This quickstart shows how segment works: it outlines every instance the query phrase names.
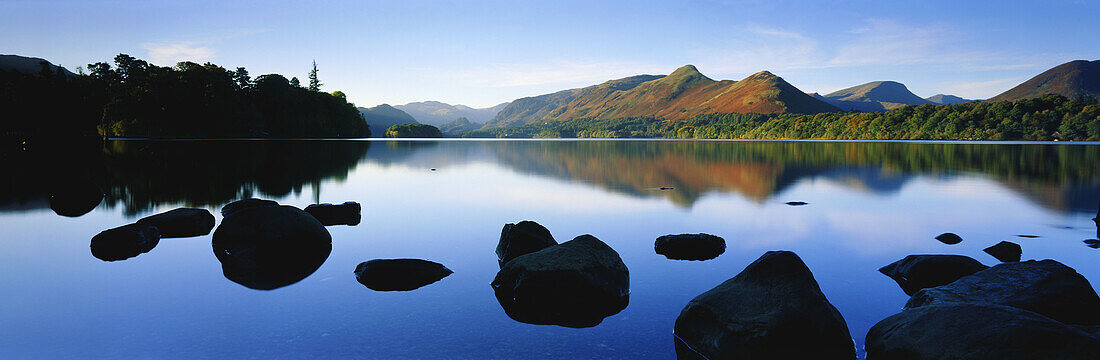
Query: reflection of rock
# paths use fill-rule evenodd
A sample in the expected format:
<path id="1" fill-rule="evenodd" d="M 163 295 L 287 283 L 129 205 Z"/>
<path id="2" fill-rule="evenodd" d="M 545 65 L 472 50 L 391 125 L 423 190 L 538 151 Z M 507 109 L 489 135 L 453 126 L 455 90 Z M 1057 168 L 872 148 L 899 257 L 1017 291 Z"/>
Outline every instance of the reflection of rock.
<path id="1" fill-rule="evenodd" d="M 1100 248 L 1100 239 L 1087 239 L 1083 241 L 1088 247 L 1096 249 L 1096 248 Z"/>
<path id="2" fill-rule="evenodd" d="M 532 324 L 550 324 L 571 327 L 590 327 L 598 325 L 606 317 L 616 314 L 627 306 L 629 294 L 629 272 L 616 251 L 592 235 L 582 235 L 562 244 L 548 247 L 539 251 L 517 257 L 505 263 L 492 282 L 497 299 L 509 317 L 517 321 Z"/>
<path id="3" fill-rule="evenodd" d="M 966 359 L 970 360 L 1037 359 L 1095 359 L 1100 349 L 1100 339 L 1092 337 L 1081 331 L 1035 313 L 1011 307 L 985 304 L 952 304 L 937 306 L 930 306 L 907 310 L 883 320 L 871 328 L 866 338 L 867 359 Z"/>
<path id="4" fill-rule="evenodd" d="M 810 271 L 797 255 L 788 251 L 769 251 L 751 264 L 735 277 L 692 299 L 682 311 L 676 321 L 674 334 L 680 343 L 677 348 L 679 356 L 692 357 L 693 353 L 712 359 L 855 359 L 854 346 L 846 324 L 840 313 L 826 299 Z"/>
<path id="5" fill-rule="evenodd" d="M 358 282 L 373 290 L 380 291 L 410 291 L 436 282 L 453 273 L 452 271 L 441 264 L 430 261 L 418 259 L 375 259 L 359 264 L 354 271 Z"/>
<path id="6" fill-rule="evenodd" d="M 276 202 L 271 200 L 252 198 L 247 198 L 228 203 L 222 207 L 221 212 L 222 216 L 226 217 L 238 211 L 250 208 L 259 207 L 276 206 L 280 205 Z"/>
<path id="7" fill-rule="evenodd" d="M 880 272 L 896 281 L 906 294 L 911 295 L 918 290 L 948 284 L 963 277 L 988 268 L 976 260 L 969 257 L 958 255 L 909 255 L 902 259 L 879 269 Z"/>
<path id="8" fill-rule="evenodd" d="M 83 180 L 56 186 L 50 193 L 49 198 L 50 208 L 59 215 L 69 217 L 79 217 L 91 211 L 99 205 L 102 200 L 104 195 L 101 189 L 91 181 Z"/>
<path id="9" fill-rule="evenodd" d="M 670 259 L 681 260 L 707 260 L 715 258 L 723 253 L 726 247 L 724 239 L 714 235 L 700 233 L 693 234 L 665 235 L 657 238 L 655 242 L 655 252 Z"/>
<path id="10" fill-rule="evenodd" d="M 962 278 L 949 284 L 933 288 L 923 289 L 914 294 L 906 305 L 907 309 L 935 305 L 959 303 L 993 304 L 1010 306 L 1034 312 L 1068 324 L 1100 324 L 1100 298 L 1087 280 L 1073 269 L 1053 260 L 1032 261 L 1004 263 Z"/>
<path id="11" fill-rule="evenodd" d="M 253 289 L 268 290 L 290 285 L 307 277 L 322 265 L 331 251 L 331 236 L 321 223 L 305 212 L 290 206 L 262 206 L 230 211 L 213 234 L 213 246 L 215 254 L 222 264 L 223 272 L 227 279 Z"/>
<path id="12" fill-rule="evenodd" d="M 553 237 L 548 229 L 533 221 L 525 221 L 514 224 L 508 224 L 504 225 L 496 250 L 499 263 L 503 268 L 503 264 L 519 256 L 538 251 L 550 246 L 557 245 L 556 241 Z"/>
<path id="13" fill-rule="evenodd" d="M 338 205 L 328 204 L 313 204 L 306 207 L 304 211 L 315 217 L 325 226 L 338 225 L 347 225 L 351 226 L 358 225 L 361 220 L 361 206 L 358 202 L 349 201 Z"/>
<path id="14" fill-rule="evenodd" d="M 157 227 L 160 232 L 162 238 L 187 237 L 200 236 L 209 234 L 215 224 L 215 219 L 213 215 L 205 209 L 189 208 L 181 208 L 146 217 L 136 221 L 139 223 L 152 225 Z"/>
<path id="15" fill-rule="evenodd" d="M 1021 260 L 1022 250 L 1019 244 L 1005 241 L 1001 241 L 1001 242 L 982 250 L 995 258 L 1003 262 L 1017 262 Z"/>
<path id="16" fill-rule="evenodd" d="M 104 261 L 114 261 L 127 259 L 148 252 L 159 243 L 160 235 L 157 227 L 145 224 L 130 224 L 104 231 L 91 238 L 90 248 L 93 256 Z"/>
<path id="17" fill-rule="evenodd" d="M 952 245 L 960 243 L 964 240 L 956 234 L 948 232 L 950 233 L 944 233 L 939 235 L 935 237 L 935 239 L 945 244 Z"/>

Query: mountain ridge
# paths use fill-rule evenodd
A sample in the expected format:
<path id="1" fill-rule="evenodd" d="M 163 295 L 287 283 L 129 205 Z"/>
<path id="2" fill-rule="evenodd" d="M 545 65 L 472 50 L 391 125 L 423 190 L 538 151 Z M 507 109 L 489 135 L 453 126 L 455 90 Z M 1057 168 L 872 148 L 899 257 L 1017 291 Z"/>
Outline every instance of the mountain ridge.
<path id="1" fill-rule="evenodd" d="M 1075 60 L 1051 68 L 1008 90 L 987 100 L 991 102 L 1010 100 L 1018 100 L 1037 97 L 1049 93 L 1061 95 L 1072 99 L 1082 96 L 1100 99 L 1100 60 Z"/>
<path id="2" fill-rule="evenodd" d="M 438 101 L 430 100 L 426 101 L 413 102 L 402 105 L 396 105 L 392 107 L 405 112 L 420 122 L 426 124 L 430 124 L 438 127 L 449 123 L 459 118 L 466 118 L 470 121 L 476 123 L 484 123 L 490 121 L 502 109 L 511 102 L 506 102 L 485 108 L 474 108 L 464 105 L 458 104 L 454 105 Z"/>
<path id="3" fill-rule="evenodd" d="M 917 105 L 934 104 L 930 101 L 919 97 L 911 92 L 904 84 L 894 81 L 873 81 L 867 83 L 835 91 L 825 95 L 817 95 L 823 100 L 846 111 L 860 111 L 867 112 L 891 110 L 908 105 Z"/>

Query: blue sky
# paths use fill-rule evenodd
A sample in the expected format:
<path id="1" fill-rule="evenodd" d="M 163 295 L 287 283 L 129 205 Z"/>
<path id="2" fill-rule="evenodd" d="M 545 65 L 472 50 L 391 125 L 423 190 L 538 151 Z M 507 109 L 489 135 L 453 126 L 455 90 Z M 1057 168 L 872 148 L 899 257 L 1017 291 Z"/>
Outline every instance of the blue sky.
<path id="1" fill-rule="evenodd" d="M 359 106 L 429 100 L 483 107 L 515 99 L 637 74 L 666 74 L 683 64 L 693 64 L 711 78 L 739 80 L 761 70 L 770 70 L 804 91 L 825 93 L 874 80 L 899 80 L 921 97 L 944 93 L 987 99 L 1049 68 L 1073 59 L 1100 59 L 1100 1 L 762 1 L 121 1 L 0 0 L 0 53 L 42 57 L 71 69 L 126 53 L 165 66 L 183 60 L 247 67 L 252 74 L 277 73 L 304 79 L 314 58 L 326 91 L 343 90 Z"/>

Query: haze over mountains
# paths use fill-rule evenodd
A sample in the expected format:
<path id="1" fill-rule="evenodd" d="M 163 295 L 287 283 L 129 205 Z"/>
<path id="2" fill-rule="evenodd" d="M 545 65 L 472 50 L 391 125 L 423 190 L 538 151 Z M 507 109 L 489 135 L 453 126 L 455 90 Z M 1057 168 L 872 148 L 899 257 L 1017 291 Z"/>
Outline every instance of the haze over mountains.
<path id="1" fill-rule="evenodd" d="M 439 127 L 452 122 L 459 118 L 465 118 L 469 121 L 474 123 L 483 124 L 491 120 L 502 109 L 509 103 L 507 102 L 486 108 L 473 108 L 463 105 L 453 105 L 437 101 L 423 101 L 394 106 L 394 108 L 401 110 L 415 118 L 419 122 Z"/>
<path id="2" fill-rule="evenodd" d="M 420 124 L 417 120 L 408 114 L 387 104 L 382 104 L 371 108 L 361 107 L 357 108 L 372 131 L 371 137 L 382 137 L 386 129 L 392 126 L 402 124 Z"/>
<path id="3" fill-rule="evenodd" d="M 1055 67 L 1044 72 L 1015 87 L 988 100 L 995 101 L 1017 100 L 1036 97 L 1049 93 L 1055 93 L 1072 99 L 1082 96 L 1100 99 L 1100 60 L 1089 61 L 1083 60 L 1076 60 Z"/>

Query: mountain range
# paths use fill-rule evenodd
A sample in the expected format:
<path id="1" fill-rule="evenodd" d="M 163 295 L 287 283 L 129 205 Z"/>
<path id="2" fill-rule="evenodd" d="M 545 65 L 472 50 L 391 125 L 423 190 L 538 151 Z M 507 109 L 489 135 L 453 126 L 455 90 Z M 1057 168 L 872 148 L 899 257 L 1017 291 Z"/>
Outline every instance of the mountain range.
<path id="1" fill-rule="evenodd" d="M 424 101 L 422 102 L 414 102 L 403 105 L 398 105 L 393 107 L 410 115 L 418 121 L 422 123 L 439 127 L 454 121 L 459 118 L 464 118 L 473 123 L 483 124 L 494 118 L 499 111 L 509 104 L 507 102 L 486 108 L 473 108 L 463 105 L 453 105 L 436 101 Z"/>
<path id="2" fill-rule="evenodd" d="M 1018 100 L 1036 97 L 1053 92 L 1071 99 L 1081 96 L 1100 99 L 1100 60 L 1089 61 L 1083 60 L 1075 60 L 1055 67 L 1046 71 L 1007 91 L 987 100 L 994 101 Z"/>
<path id="3" fill-rule="evenodd" d="M 27 57 L 16 55 L 6 55 L 0 54 L 0 71 L 13 71 L 28 74 L 39 74 L 42 70 L 42 63 L 46 63 L 50 67 L 52 72 L 63 71 L 68 77 L 75 76 L 75 74 L 61 66 L 55 65 L 45 59 L 33 57 Z"/>
<path id="4" fill-rule="evenodd" d="M 931 101 L 921 98 L 909 91 L 905 85 L 894 81 L 875 81 L 860 85 L 836 91 L 823 96 L 812 94 L 817 98 L 847 111 L 860 111 L 867 112 L 891 110 L 908 105 L 915 105 L 932 104 Z"/>
<path id="5" fill-rule="evenodd" d="M 370 108 L 360 107 L 357 108 L 370 128 L 371 132 L 371 137 L 382 137 L 387 129 L 392 126 L 402 124 L 420 124 L 417 120 L 408 114 L 394 107 L 387 104 L 383 104 Z"/>

